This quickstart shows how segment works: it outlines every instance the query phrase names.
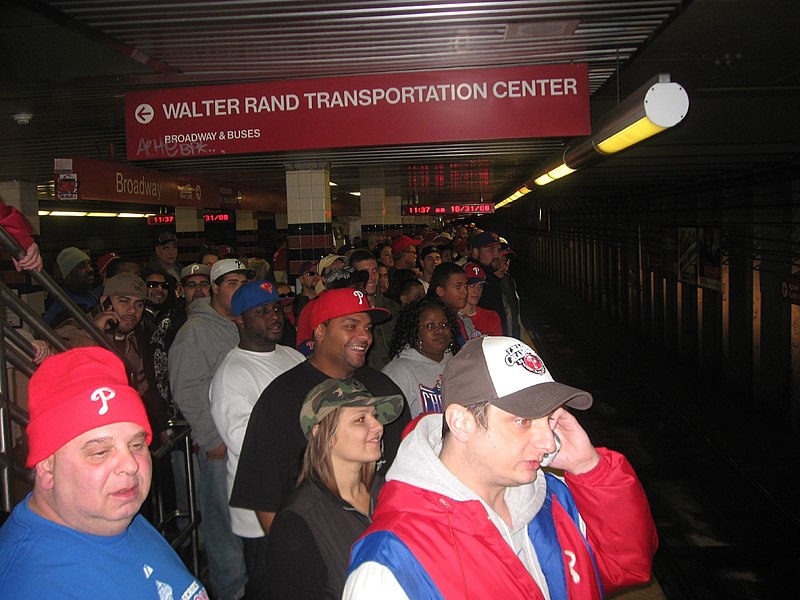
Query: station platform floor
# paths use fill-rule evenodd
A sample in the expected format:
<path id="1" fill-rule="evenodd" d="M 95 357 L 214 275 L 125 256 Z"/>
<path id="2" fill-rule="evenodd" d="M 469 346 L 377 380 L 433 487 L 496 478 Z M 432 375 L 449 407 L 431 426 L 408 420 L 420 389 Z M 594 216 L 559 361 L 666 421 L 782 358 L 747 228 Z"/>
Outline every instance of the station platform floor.
<path id="1" fill-rule="evenodd" d="M 698 373 L 554 283 L 540 276 L 516 276 L 524 323 L 534 345 L 557 380 L 592 392 L 596 402 L 589 411 L 574 411 L 595 444 L 624 452 L 634 466 L 648 495 L 660 538 L 652 584 L 616 596 L 627 599 L 751 599 L 800 597 L 795 577 L 800 576 L 800 452 L 798 438 L 760 407 L 733 405 L 721 390 L 718 375 Z"/>

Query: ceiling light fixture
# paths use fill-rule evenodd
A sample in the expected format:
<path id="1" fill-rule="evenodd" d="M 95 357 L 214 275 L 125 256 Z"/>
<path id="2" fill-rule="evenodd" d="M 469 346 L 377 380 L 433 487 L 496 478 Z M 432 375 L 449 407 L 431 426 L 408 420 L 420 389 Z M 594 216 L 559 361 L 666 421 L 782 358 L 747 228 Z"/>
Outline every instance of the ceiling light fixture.
<path id="1" fill-rule="evenodd" d="M 12 115 L 12 119 L 19 125 L 25 125 L 29 124 L 32 120 L 34 115 L 29 112 L 19 112 Z"/>
<path id="2" fill-rule="evenodd" d="M 495 205 L 495 209 L 502 207 L 530 192 L 534 185 L 543 186 L 572 173 L 579 169 L 596 163 L 613 154 L 642 141 L 681 122 L 688 112 L 689 100 L 684 88 L 671 80 L 669 74 L 659 74 L 632 94 L 612 110 L 598 125 L 594 134 L 590 136 L 571 140 L 557 157 L 547 162 L 545 167 L 537 169 L 533 177 L 511 195 Z"/>

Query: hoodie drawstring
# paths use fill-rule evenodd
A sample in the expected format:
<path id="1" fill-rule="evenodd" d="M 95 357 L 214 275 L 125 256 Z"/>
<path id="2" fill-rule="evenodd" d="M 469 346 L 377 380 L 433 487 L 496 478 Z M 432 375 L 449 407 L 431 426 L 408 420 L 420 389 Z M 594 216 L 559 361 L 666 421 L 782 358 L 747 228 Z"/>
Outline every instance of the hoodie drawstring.
<path id="1" fill-rule="evenodd" d="M 456 541 L 451 519 L 451 507 L 448 501 L 444 498 L 439 498 L 439 502 L 443 505 L 447 519 L 451 540 L 455 555 L 458 563 L 462 581 L 464 586 L 464 598 L 468 599 L 470 597 L 464 569 Z"/>

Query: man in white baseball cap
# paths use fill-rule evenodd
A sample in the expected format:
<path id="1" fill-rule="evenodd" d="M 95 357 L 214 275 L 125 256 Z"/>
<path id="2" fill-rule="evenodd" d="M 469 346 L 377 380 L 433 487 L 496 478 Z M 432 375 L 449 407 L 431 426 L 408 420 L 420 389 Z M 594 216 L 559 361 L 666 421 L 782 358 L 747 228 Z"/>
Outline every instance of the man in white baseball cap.
<path id="1" fill-rule="evenodd" d="M 583 428 L 565 406 L 583 410 L 592 406 L 591 394 L 554 381 L 539 355 L 518 339 L 499 336 L 483 336 L 469 341 L 449 362 L 442 377 L 443 414 L 425 416 L 404 441 L 389 472 L 370 528 L 353 548 L 344 599 L 381 597 L 402 598 L 599 598 L 622 587 L 649 581 L 657 537 L 646 496 L 630 464 L 620 453 L 593 447 Z M 563 479 L 540 469 L 547 464 L 564 471 Z"/>
<path id="2" fill-rule="evenodd" d="M 198 456 L 197 498 L 202 517 L 201 526 L 206 542 L 211 584 L 218 598 L 225 600 L 237 600 L 243 596 L 247 579 L 241 539 L 233 534 L 228 507 L 226 460 L 227 448 L 212 418 L 209 397 L 210 384 L 217 369 L 227 354 L 239 341 L 239 332 L 234 322 L 231 305 L 233 294 L 253 277 L 254 272 L 237 259 L 221 259 L 213 265 L 210 272 L 211 288 L 211 302 L 198 300 L 194 304 L 186 322 L 178 332 L 168 354 L 169 382 L 173 400 L 191 427 L 193 440 L 201 447 Z"/>

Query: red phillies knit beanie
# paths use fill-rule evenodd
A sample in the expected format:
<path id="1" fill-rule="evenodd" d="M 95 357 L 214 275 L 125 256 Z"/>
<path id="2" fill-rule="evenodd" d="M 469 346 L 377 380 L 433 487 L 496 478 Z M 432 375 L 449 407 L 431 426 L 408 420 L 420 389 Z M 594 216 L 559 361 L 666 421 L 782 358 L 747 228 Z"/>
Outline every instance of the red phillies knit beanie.
<path id="1" fill-rule="evenodd" d="M 114 423 L 131 422 L 140 425 L 146 432 L 148 445 L 152 438 L 152 432 L 144 406 L 136 390 L 129 386 L 124 365 L 116 355 L 100 347 L 82 347 L 57 354 L 45 360 L 38 368 L 30 380 L 29 391 L 29 403 L 30 419 L 27 428 L 29 451 L 26 466 L 31 468 L 73 439 L 92 429 Z"/>

